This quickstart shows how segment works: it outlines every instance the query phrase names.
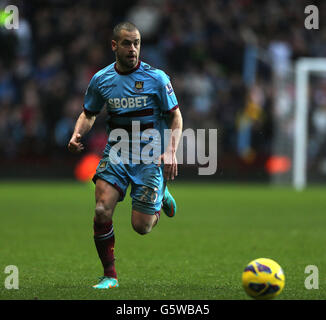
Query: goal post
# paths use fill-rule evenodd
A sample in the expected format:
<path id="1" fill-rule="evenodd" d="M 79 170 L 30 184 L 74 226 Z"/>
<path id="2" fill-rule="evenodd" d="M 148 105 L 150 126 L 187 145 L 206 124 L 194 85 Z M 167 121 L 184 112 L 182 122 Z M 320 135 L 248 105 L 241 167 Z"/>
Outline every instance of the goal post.
<path id="1" fill-rule="evenodd" d="M 307 151 L 308 129 L 308 98 L 309 76 L 311 72 L 326 72 L 326 58 L 299 58 L 295 65 L 295 119 L 294 142 L 293 167 L 293 185 L 296 190 L 302 190 L 306 187 L 307 179 Z"/>

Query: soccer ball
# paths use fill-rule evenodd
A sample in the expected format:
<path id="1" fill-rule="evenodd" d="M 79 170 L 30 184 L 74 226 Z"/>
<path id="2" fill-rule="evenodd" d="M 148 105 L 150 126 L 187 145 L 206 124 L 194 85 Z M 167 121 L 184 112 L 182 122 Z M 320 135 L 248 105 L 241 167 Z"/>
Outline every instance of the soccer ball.
<path id="1" fill-rule="evenodd" d="M 242 277 L 242 282 L 244 289 L 249 296 L 256 299 L 271 299 L 275 297 L 281 293 L 284 287 L 285 283 L 285 276 L 282 269 L 279 264 L 271 259 L 265 258 L 260 258 L 250 262 L 246 267 L 243 272 Z"/>

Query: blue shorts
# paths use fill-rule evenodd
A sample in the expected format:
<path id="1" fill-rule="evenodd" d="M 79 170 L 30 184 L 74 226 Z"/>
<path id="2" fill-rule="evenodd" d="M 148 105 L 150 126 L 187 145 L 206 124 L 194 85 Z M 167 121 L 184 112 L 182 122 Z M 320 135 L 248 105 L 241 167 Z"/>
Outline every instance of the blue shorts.
<path id="1" fill-rule="evenodd" d="M 110 162 L 109 156 L 104 156 L 100 161 L 97 167 L 96 172 L 93 178 L 93 182 L 96 183 L 97 177 L 111 184 L 119 191 L 120 195 L 119 202 L 124 199 L 129 183 L 131 183 L 131 191 L 130 195 L 132 199 L 132 209 L 144 213 L 152 215 L 161 210 L 162 203 L 166 182 L 163 177 L 163 165 L 158 167 L 156 163 L 146 164 L 143 163 L 139 164 L 123 164 L 122 162 L 118 164 L 114 164 Z"/>

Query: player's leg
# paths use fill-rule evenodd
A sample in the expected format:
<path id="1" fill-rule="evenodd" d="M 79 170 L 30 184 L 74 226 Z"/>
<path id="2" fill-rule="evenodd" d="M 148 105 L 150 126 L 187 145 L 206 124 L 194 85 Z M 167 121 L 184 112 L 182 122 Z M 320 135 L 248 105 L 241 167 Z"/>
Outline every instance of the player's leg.
<path id="1" fill-rule="evenodd" d="M 95 193 L 96 203 L 94 222 L 94 239 L 98 254 L 103 266 L 104 271 L 104 275 L 98 285 L 94 286 L 94 288 L 106 289 L 111 287 L 118 286 L 117 280 L 117 276 L 114 263 L 114 250 L 115 240 L 112 217 L 117 202 L 123 200 L 129 181 L 123 164 L 113 164 L 109 156 L 105 155 L 100 161 L 93 179 L 93 181 L 96 185 Z"/>
<path id="2" fill-rule="evenodd" d="M 131 176 L 132 186 L 131 192 L 132 202 L 132 217 L 131 219 L 132 225 L 135 231 L 142 235 L 149 233 L 158 222 L 160 217 L 160 211 L 162 206 L 162 202 L 164 190 L 164 181 L 162 173 L 162 169 L 155 164 L 143 164 L 133 168 L 135 174 Z"/>
<path id="3" fill-rule="evenodd" d="M 95 191 L 96 204 L 93 228 L 94 232 L 94 240 L 96 248 L 104 270 L 104 275 L 101 279 L 100 283 L 92 287 L 103 289 L 118 286 L 117 277 L 114 262 L 114 251 L 115 239 L 112 220 L 114 209 L 120 197 L 120 194 L 116 187 L 101 179 L 97 179 Z"/>
<path id="4" fill-rule="evenodd" d="M 160 191 L 159 189 L 156 190 L 142 185 L 143 194 L 139 199 L 133 200 L 132 223 L 133 229 L 137 232 L 142 235 L 149 233 L 152 229 L 158 222 L 160 218 L 160 205 L 165 213 L 168 217 L 174 217 L 177 209 L 176 201 L 170 193 L 167 187 L 163 187 L 164 191 L 163 197 L 159 197 Z M 151 196 L 144 202 L 138 200 L 146 200 L 146 194 Z M 161 204 L 158 200 L 159 198 L 163 198 Z"/>

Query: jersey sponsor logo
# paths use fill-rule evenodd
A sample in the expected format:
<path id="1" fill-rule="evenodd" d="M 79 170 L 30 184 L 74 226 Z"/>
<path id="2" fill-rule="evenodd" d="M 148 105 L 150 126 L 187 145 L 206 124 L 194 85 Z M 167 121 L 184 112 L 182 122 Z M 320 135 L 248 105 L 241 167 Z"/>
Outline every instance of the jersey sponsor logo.
<path id="1" fill-rule="evenodd" d="M 170 81 L 165 87 L 166 87 L 166 90 L 168 95 L 172 95 L 174 91 L 173 92 L 173 88 Z"/>
<path id="2" fill-rule="evenodd" d="M 138 96 L 138 97 L 118 98 L 112 98 L 108 99 L 108 102 L 109 106 L 116 109 L 121 108 L 125 109 L 128 108 L 136 108 L 145 107 L 147 106 L 147 102 L 148 96 Z"/>

